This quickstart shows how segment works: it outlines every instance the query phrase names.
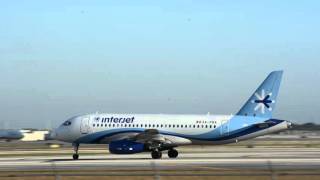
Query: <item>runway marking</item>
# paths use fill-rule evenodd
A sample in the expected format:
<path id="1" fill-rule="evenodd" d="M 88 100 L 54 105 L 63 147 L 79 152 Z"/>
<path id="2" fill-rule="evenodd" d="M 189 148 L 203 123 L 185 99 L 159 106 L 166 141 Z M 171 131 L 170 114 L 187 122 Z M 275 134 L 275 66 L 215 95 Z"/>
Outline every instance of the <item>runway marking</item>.
<path id="1" fill-rule="evenodd" d="M 77 165 L 82 164 L 80 165 L 89 164 L 109 164 L 113 165 L 118 164 L 124 164 L 128 165 L 133 164 L 145 164 L 149 162 L 150 163 L 161 164 L 182 164 L 180 163 L 186 164 L 184 163 L 193 164 L 199 164 L 222 163 L 255 163 L 260 162 L 267 163 L 267 161 L 274 163 L 318 163 L 320 166 L 320 159 L 318 158 L 311 159 L 307 158 L 299 159 L 295 159 L 291 158 L 293 159 L 175 159 L 147 160 L 134 160 L 130 159 L 116 160 L 98 160 L 100 159 L 92 160 L 84 160 L 86 159 L 74 161 L 70 160 L 62 161 L 57 161 L 48 162 L 35 160 L 27 161 L 1 161 L 0 167 L 5 166 L 28 165 L 35 165 L 39 166 L 44 165 L 50 165 L 54 162 L 56 166 L 57 165 Z"/>

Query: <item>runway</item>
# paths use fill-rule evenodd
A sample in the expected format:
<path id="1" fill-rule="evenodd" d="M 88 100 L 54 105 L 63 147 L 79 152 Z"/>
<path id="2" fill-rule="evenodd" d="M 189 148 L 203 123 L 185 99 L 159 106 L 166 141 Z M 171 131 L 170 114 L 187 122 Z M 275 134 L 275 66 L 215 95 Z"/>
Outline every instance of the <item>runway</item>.
<path id="1" fill-rule="evenodd" d="M 221 169 L 238 170 L 245 169 L 268 170 L 272 169 L 281 170 L 320 170 L 320 150 L 317 148 L 278 148 L 274 149 L 256 148 L 251 149 L 239 148 L 220 148 L 212 152 L 208 151 L 198 152 L 181 152 L 178 158 L 170 160 L 164 152 L 162 159 L 156 160 L 151 159 L 150 154 L 145 153 L 129 155 L 99 154 L 88 154 L 80 155 L 80 160 L 72 160 L 71 155 L 55 155 L 52 153 L 49 155 L 43 155 L 43 150 L 40 155 L 35 154 L 31 155 L 15 157 L 15 156 L 10 157 L 0 156 L 0 171 L 15 171 L 44 170 L 48 171 L 75 170 L 123 170 L 129 171 L 142 170 L 159 170 L 163 171 L 170 170 L 214 170 Z"/>

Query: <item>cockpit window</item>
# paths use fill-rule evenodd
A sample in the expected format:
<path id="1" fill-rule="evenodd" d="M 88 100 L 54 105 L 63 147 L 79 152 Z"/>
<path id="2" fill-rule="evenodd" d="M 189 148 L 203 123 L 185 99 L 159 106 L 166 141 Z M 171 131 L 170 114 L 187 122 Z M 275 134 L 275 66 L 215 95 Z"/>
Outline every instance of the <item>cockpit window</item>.
<path id="1" fill-rule="evenodd" d="M 71 121 L 66 121 L 62 124 L 65 126 L 67 126 L 71 125 Z"/>

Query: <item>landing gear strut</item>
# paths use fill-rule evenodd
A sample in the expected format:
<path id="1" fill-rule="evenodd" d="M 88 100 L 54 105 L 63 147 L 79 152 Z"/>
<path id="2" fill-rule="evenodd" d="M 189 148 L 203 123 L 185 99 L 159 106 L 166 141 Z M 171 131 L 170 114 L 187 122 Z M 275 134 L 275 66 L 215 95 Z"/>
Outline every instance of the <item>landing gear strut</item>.
<path id="1" fill-rule="evenodd" d="M 161 159 L 162 155 L 162 152 L 158 150 L 153 150 L 151 153 L 152 158 L 155 159 Z"/>
<path id="2" fill-rule="evenodd" d="M 170 158 L 176 158 L 178 155 L 178 151 L 175 149 L 170 149 L 168 152 L 169 159 Z"/>
<path id="3" fill-rule="evenodd" d="M 74 160 L 78 160 L 79 156 L 78 152 L 79 146 L 79 144 L 78 143 L 74 143 L 72 144 L 74 151 L 73 158 Z"/>

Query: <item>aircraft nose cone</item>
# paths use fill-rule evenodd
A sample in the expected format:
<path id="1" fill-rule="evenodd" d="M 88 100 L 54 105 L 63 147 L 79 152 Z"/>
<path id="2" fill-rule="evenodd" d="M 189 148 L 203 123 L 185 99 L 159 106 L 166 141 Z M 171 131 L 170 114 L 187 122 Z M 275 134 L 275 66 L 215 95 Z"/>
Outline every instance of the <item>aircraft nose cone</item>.
<path id="1" fill-rule="evenodd" d="M 52 139 L 58 140 L 62 140 L 62 137 L 63 133 L 61 129 L 62 128 L 58 128 L 56 129 L 52 132 L 50 136 L 51 136 Z"/>
<path id="2" fill-rule="evenodd" d="M 293 124 L 289 121 L 287 121 L 287 125 L 288 129 L 292 128 L 293 126 Z"/>

